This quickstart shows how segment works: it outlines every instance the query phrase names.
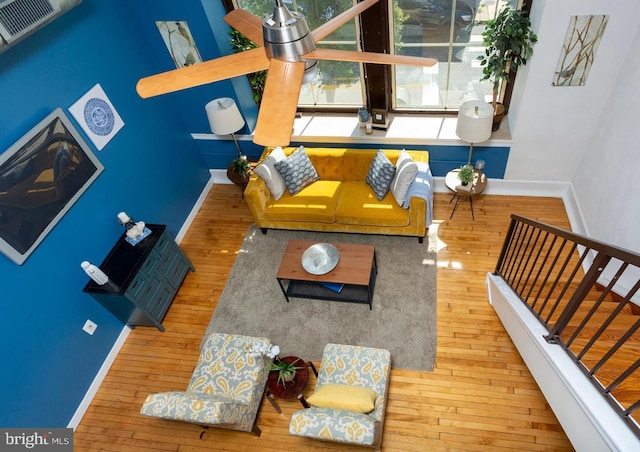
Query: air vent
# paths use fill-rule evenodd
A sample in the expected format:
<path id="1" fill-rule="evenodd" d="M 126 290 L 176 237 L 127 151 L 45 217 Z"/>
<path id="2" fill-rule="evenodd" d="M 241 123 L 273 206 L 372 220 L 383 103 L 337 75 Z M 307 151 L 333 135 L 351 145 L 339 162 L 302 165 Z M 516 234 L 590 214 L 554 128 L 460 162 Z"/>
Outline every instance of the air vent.
<path id="1" fill-rule="evenodd" d="M 0 0 L 0 53 L 1 53 L 62 15 L 82 2 L 82 0 Z"/>
<path id="2" fill-rule="evenodd" d="M 9 44 L 19 39 L 33 30 L 60 12 L 60 8 L 55 0 L 9 0 L 0 2 L 0 34 L 5 41 Z"/>

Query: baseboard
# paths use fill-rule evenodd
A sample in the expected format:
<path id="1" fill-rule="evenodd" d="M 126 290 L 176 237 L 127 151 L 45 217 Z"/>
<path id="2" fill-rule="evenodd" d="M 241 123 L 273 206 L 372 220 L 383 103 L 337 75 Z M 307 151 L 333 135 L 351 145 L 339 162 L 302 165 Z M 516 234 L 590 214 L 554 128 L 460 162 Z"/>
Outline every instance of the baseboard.
<path id="1" fill-rule="evenodd" d="M 213 183 L 218 184 L 232 184 L 232 183 L 228 178 L 226 174 L 226 170 L 222 169 L 210 169 L 210 171 L 212 175 L 212 179 Z"/>
<path id="2" fill-rule="evenodd" d="M 182 240 L 186 234 L 186 233 L 195 219 L 196 216 L 206 199 L 208 195 L 214 184 L 220 182 L 216 182 L 216 176 L 214 173 L 215 170 L 209 170 L 211 175 L 210 178 L 185 221 L 176 236 L 175 241 L 179 244 Z"/>
<path id="3" fill-rule="evenodd" d="M 108 372 L 124 344 L 131 330 L 128 326 L 124 326 L 116 341 L 110 351 L 77 409 L 69 422 L 67 427 L 75 430 L 86 412 Z"/>

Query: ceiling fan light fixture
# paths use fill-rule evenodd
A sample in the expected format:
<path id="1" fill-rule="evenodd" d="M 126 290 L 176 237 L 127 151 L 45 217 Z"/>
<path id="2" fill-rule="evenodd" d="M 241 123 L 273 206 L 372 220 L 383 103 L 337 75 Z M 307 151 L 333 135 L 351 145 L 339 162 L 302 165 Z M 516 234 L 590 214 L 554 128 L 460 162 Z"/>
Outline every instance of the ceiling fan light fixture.
<path id="1" fill-rule="evenodd" d="M 302 84 L 310 83 L 312 81 L 317 77 L 318 71 L 318 60 L 305 60 L 306 65 L 304 74 Z"/>
<path id="2" fill-rule="evenodd" d="M 263 21 L 262 25 L 263 29 L 263 36 L 265 51 L 268 57 L 294 62 L 301 61 L 300 56 L 312 51 L 316 48 L 312 36 L 305 18 L 301 14 L 289 11 L 281 2 L 277 2 L 273 15 Z"/>

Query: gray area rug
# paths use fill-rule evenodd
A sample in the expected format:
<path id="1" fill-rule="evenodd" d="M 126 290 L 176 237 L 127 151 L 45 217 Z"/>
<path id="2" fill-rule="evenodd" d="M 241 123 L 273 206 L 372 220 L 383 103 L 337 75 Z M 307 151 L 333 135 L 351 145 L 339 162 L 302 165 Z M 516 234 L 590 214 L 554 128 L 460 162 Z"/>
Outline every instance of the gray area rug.
<path id="1" fill-rule="evenodd" d="M 421 245 L 415 237 L 407 237 L 297 231 L 269 230 L 266 236 L 253 224 L 248 231 L 206 333 L 220 332 L 265 337 L 281 347 L 281 356 L 294 355 L 307 360 L 320 361 L 325 343 L 338 343 L 389 349 L 392 357 L 392 367 L 424 371 L 433 371 L 436 351 L 436 264 L 435 239 L 431 237 Z M 361 304 L 310 299 L 293 298 L 287 303 L 275 277 L 288 240 L 307 240 L 326 242 L 369 244 L 375 247 L 378 270 L 371 311 L 367 304 Z"/>

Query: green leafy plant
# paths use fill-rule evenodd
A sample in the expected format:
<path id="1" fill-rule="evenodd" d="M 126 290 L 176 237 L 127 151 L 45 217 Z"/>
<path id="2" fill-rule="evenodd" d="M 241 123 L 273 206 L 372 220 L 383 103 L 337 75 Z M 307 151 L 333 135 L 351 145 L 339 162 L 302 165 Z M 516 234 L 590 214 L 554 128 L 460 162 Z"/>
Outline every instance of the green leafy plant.
<path id="1" fill-rule="evenodd" d="M 490 80 L 493 84 L 493 91 L 492 106 L 496 112 L 498 93 L 502 83 L 506 82 L 511 72 L 515 72 L 520 65 L 525 65 L 528 59 L 533 53 L 532 45 L 537 41 L 537 35 L 531 31 L 531 23 L 525 12 L 506 7 L 493 19 L 488 21 L 482 34 L 483 38 L 483 43 L 486 47 L 485 54 L 478 57 L 483 68 L 483 80 Z"/>
<path id="2" fill-rule="evenodd" d="M 300 360 L 297 359 L 291 363 L 286 362 L 276 357 L 276 361 L 272 362 L 270 366 L 269 371 L 278 371 L 278 375 L 277 384 L 281 384 L 286 387 L 286 381 L 291 381 L 291 377 L 295 372 L 301 368 L 294 365 Z"/>
<path id="3" fill-rule="evenodd" d="M 458 176 L 462 183 L 465 184 L 472 183 L 474 179 L 475 175 L 473 167 L 472 167 L 468 165 L 465 165 L 461 167 L 459 171 Z"/>
<path id="4" fill-rule="evenodd" d="M 230 166 L 232 170 L 242 175 L 247 173 L 250 167 L 250 163 L 245 156 L 239 156 L 231 161 Z"/>
<path id="5" fill-rule="evenodd" d="M 252 98 L 259 108 L 262 99 L 268 71 L 264 70 L 253 73 L 247 75 L 252 91 Z M 237 53 L 259 47 L 238 31 L 232 29 L 228 34 L 230 38 L 229 41 L 232 47 L 233 53 Z"/>

